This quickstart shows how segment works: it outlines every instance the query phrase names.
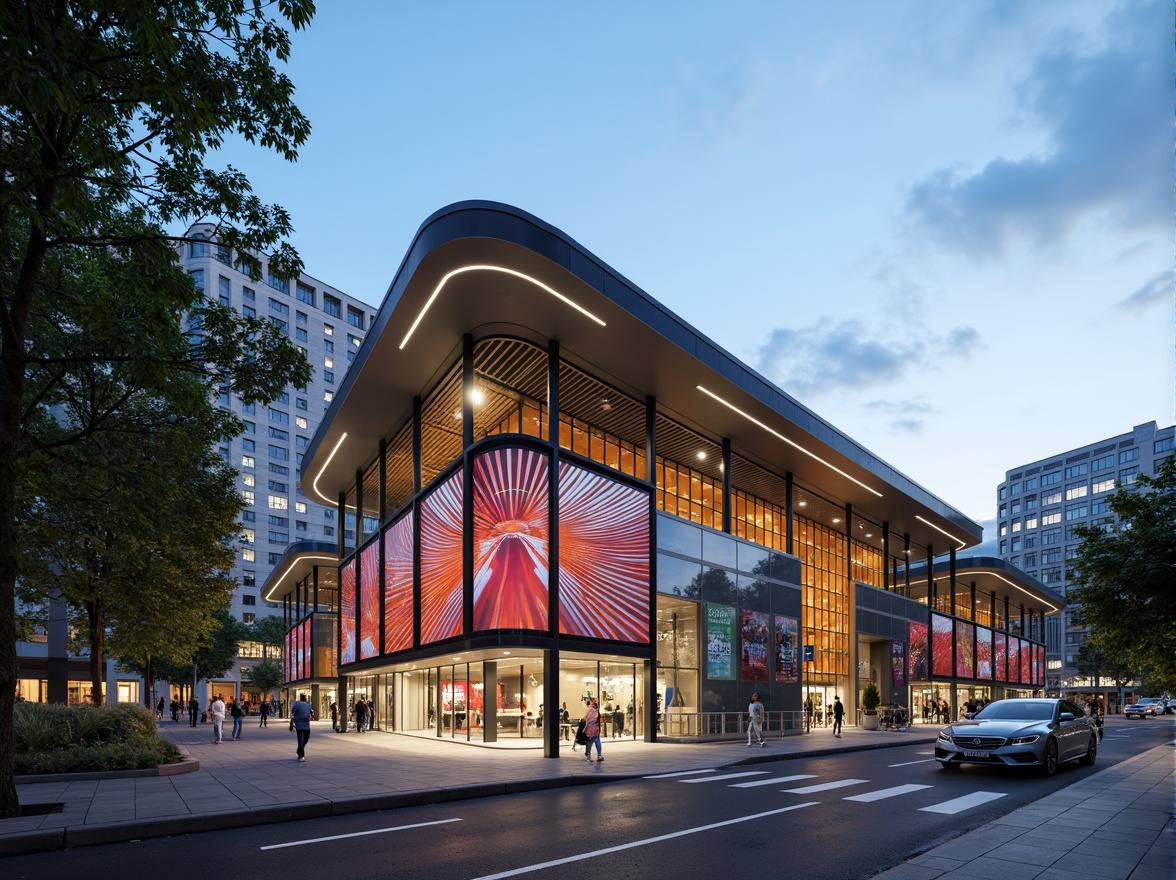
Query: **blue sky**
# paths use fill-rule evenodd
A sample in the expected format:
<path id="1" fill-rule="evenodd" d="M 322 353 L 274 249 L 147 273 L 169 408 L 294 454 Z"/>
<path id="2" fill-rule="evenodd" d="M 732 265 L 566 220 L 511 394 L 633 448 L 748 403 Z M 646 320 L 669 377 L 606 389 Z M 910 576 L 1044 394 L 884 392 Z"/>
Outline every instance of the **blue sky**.
<path id="1" fill-rule="evenodd" d="M 1172 151 L 1171 3 L 1033 0 L 794 3 L 439 2 L 322 2 L 310 30 L 297 35 L 288 72 L 315 130 L 294 166 L 253 148 L 231 145 L 221 158 L 247 173 L 259 194 L 293 213 L 296 245 L 310 275 L 378 305 L 418 225 L 438 207 L 469 198 L 512 203 L 552 223 L 708 336 L 907 475 L 979 522 L 995 517 L 995 487 L 1011 467 L 1173 416 Z"/>

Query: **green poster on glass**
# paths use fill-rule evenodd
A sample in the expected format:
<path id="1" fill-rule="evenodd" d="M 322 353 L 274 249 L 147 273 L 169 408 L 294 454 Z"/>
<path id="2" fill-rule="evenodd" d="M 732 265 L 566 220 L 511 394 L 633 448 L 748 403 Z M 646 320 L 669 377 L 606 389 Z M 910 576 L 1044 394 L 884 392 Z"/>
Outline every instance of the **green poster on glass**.
<path id="1" fill-rule="evenodd" d="M 735 680 L 734 652 L 733 648 L 735 636 L 736 616 L 735 608 L 730 606 L 706 604 L 707 637 L 707 677 L 711 680 Z"/>

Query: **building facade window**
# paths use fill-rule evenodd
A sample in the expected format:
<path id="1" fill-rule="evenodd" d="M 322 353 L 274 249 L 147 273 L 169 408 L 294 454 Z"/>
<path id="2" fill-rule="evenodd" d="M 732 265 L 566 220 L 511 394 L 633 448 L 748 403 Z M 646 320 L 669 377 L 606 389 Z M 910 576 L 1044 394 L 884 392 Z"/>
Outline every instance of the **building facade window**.
<path id="1" fill-rule="evenodd" d="M 322 298 L 323 302 L 322 309 L 327 314 L 337 318 L 341 317 L 342 311 L 342 304 L 340 300 L 328 294 L 324 293 Z"/>

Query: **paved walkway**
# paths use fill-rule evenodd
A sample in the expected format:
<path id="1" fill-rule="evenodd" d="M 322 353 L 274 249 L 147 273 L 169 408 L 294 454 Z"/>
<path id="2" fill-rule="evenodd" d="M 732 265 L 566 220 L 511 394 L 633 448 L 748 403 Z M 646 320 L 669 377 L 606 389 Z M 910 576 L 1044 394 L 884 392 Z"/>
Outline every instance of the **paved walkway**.
<path id="1" fill-rule="evenodd" d="M 587 766 L 578 752 L 556 760 L 543 758 L 538 747 L 505 749 L 378 733 L 337 735 L 323 722 L 315 722 L 305 764 L 296 762 L 294 737 L 280 721 L 259 730 L 256 717 L 245 724 L 243 740 L 211 745 L 209 727 L 163 722 L 159 728 L 201 765 L 196 772 L 169 776 L 45 782 L 17 786 L 22 805 L 62 804 L 62 811 L 0 821 L 0 856 L 367 811 L 614 780 L 652 774 L 933 741 L 937 726 L 916 727 L 910 732 L 866 732 L 848 727 L 840 740 L 821 727 L 806 735 L 771 738 L 766 749 L 746 748 L 744 742 L 656 743 L 604 740 L 605 762 Z M 1105 879 L 1171 877 L 1176 840 L 1171 824 L 1173 809 L 1173 749 L 1171 743 L 1121 763 L 901 865 L 884 874 L 890 880 L 931 880 L 938 877 L 992 877 L 994 862 L 1002 880 L 1055 879 L 1075 863 Z M 1110 868 L 1085 856 L 1103 860 L 1113 852 Z"/>

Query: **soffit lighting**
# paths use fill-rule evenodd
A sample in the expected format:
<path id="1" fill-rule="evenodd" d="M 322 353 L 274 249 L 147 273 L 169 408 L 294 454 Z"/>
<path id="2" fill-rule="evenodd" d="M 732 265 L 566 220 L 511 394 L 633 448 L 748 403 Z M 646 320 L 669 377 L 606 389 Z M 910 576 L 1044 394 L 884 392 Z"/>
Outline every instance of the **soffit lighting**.
<path id="1" fill-rule="evenodd" d="M 335 503 L 321 492 L 318 488 L 317 484 L 323 473 L 330 463 L 342 445 L 348 435 L 347 432 L 343 432 L 312 483 L 312 490 L 329 505 Z"/>
<path id="2" fill-rule="evenodd" d="M 1056 606 L 1041 596 L 1029 592 L 1019 585 L 994 572 L 988 571 L 975 573 L 981 576 L 988 576 L 999 580 L 1007 584 L 1008 586 L 1030 598 L 1032 601 L 1043 604 L 1049 608 L 1052 612 L 1057 612 L 1061 610 L 1059 606 Z M 912 587 L 922 585 L 926 583 L 925 579 L 913 580 L 910 582 Z M 957 583 L 957 590 L 962 589 Z"/>
<path id="3" fill-rule="evenodd" d="M 959 539 L 949 533 L 920 515 L 916 515 L 916 519 L 938 531 L 950 539 L 957 542 L 960 546 L 962 548 L 966 546 L 966 542 Z"/>
<path id="4" fill-rule="evenodd" d="M 569 298 L 540 281 L 526 274 L 504 267 L 492 265 L 471 265 L 452 270 L 441 279 L 409 329 L 398 349 L 403 350 L 427 312 L 451 278 L 471 271 L 487 271 L 504 273 L 529 282 L 550 294 L 603 327 L 607 323 Z"/>
<path id="5" fill-rule="evenodd" d="M 291 559 L 290 564 L 276 582 L 266 591 L 266 595 L 274 595 L 277 589 L 285 579 L 294 569 L 298 562 L 306 560 L 320 560 L 338 562 L 338 557 L 334 556 L 311 555 L 301 556 Z M 265 601 L 271 601 L 263 599 Z"/>
<path id="6" fill-rule="evenodd" d="M 697 389 L 734 412 L 791 446 L 837 473 L 843 477 L 858 485 L 880 498 L 883 497 L 881 493 L 833 465 L 757 419 L 699 384 Z"/>

